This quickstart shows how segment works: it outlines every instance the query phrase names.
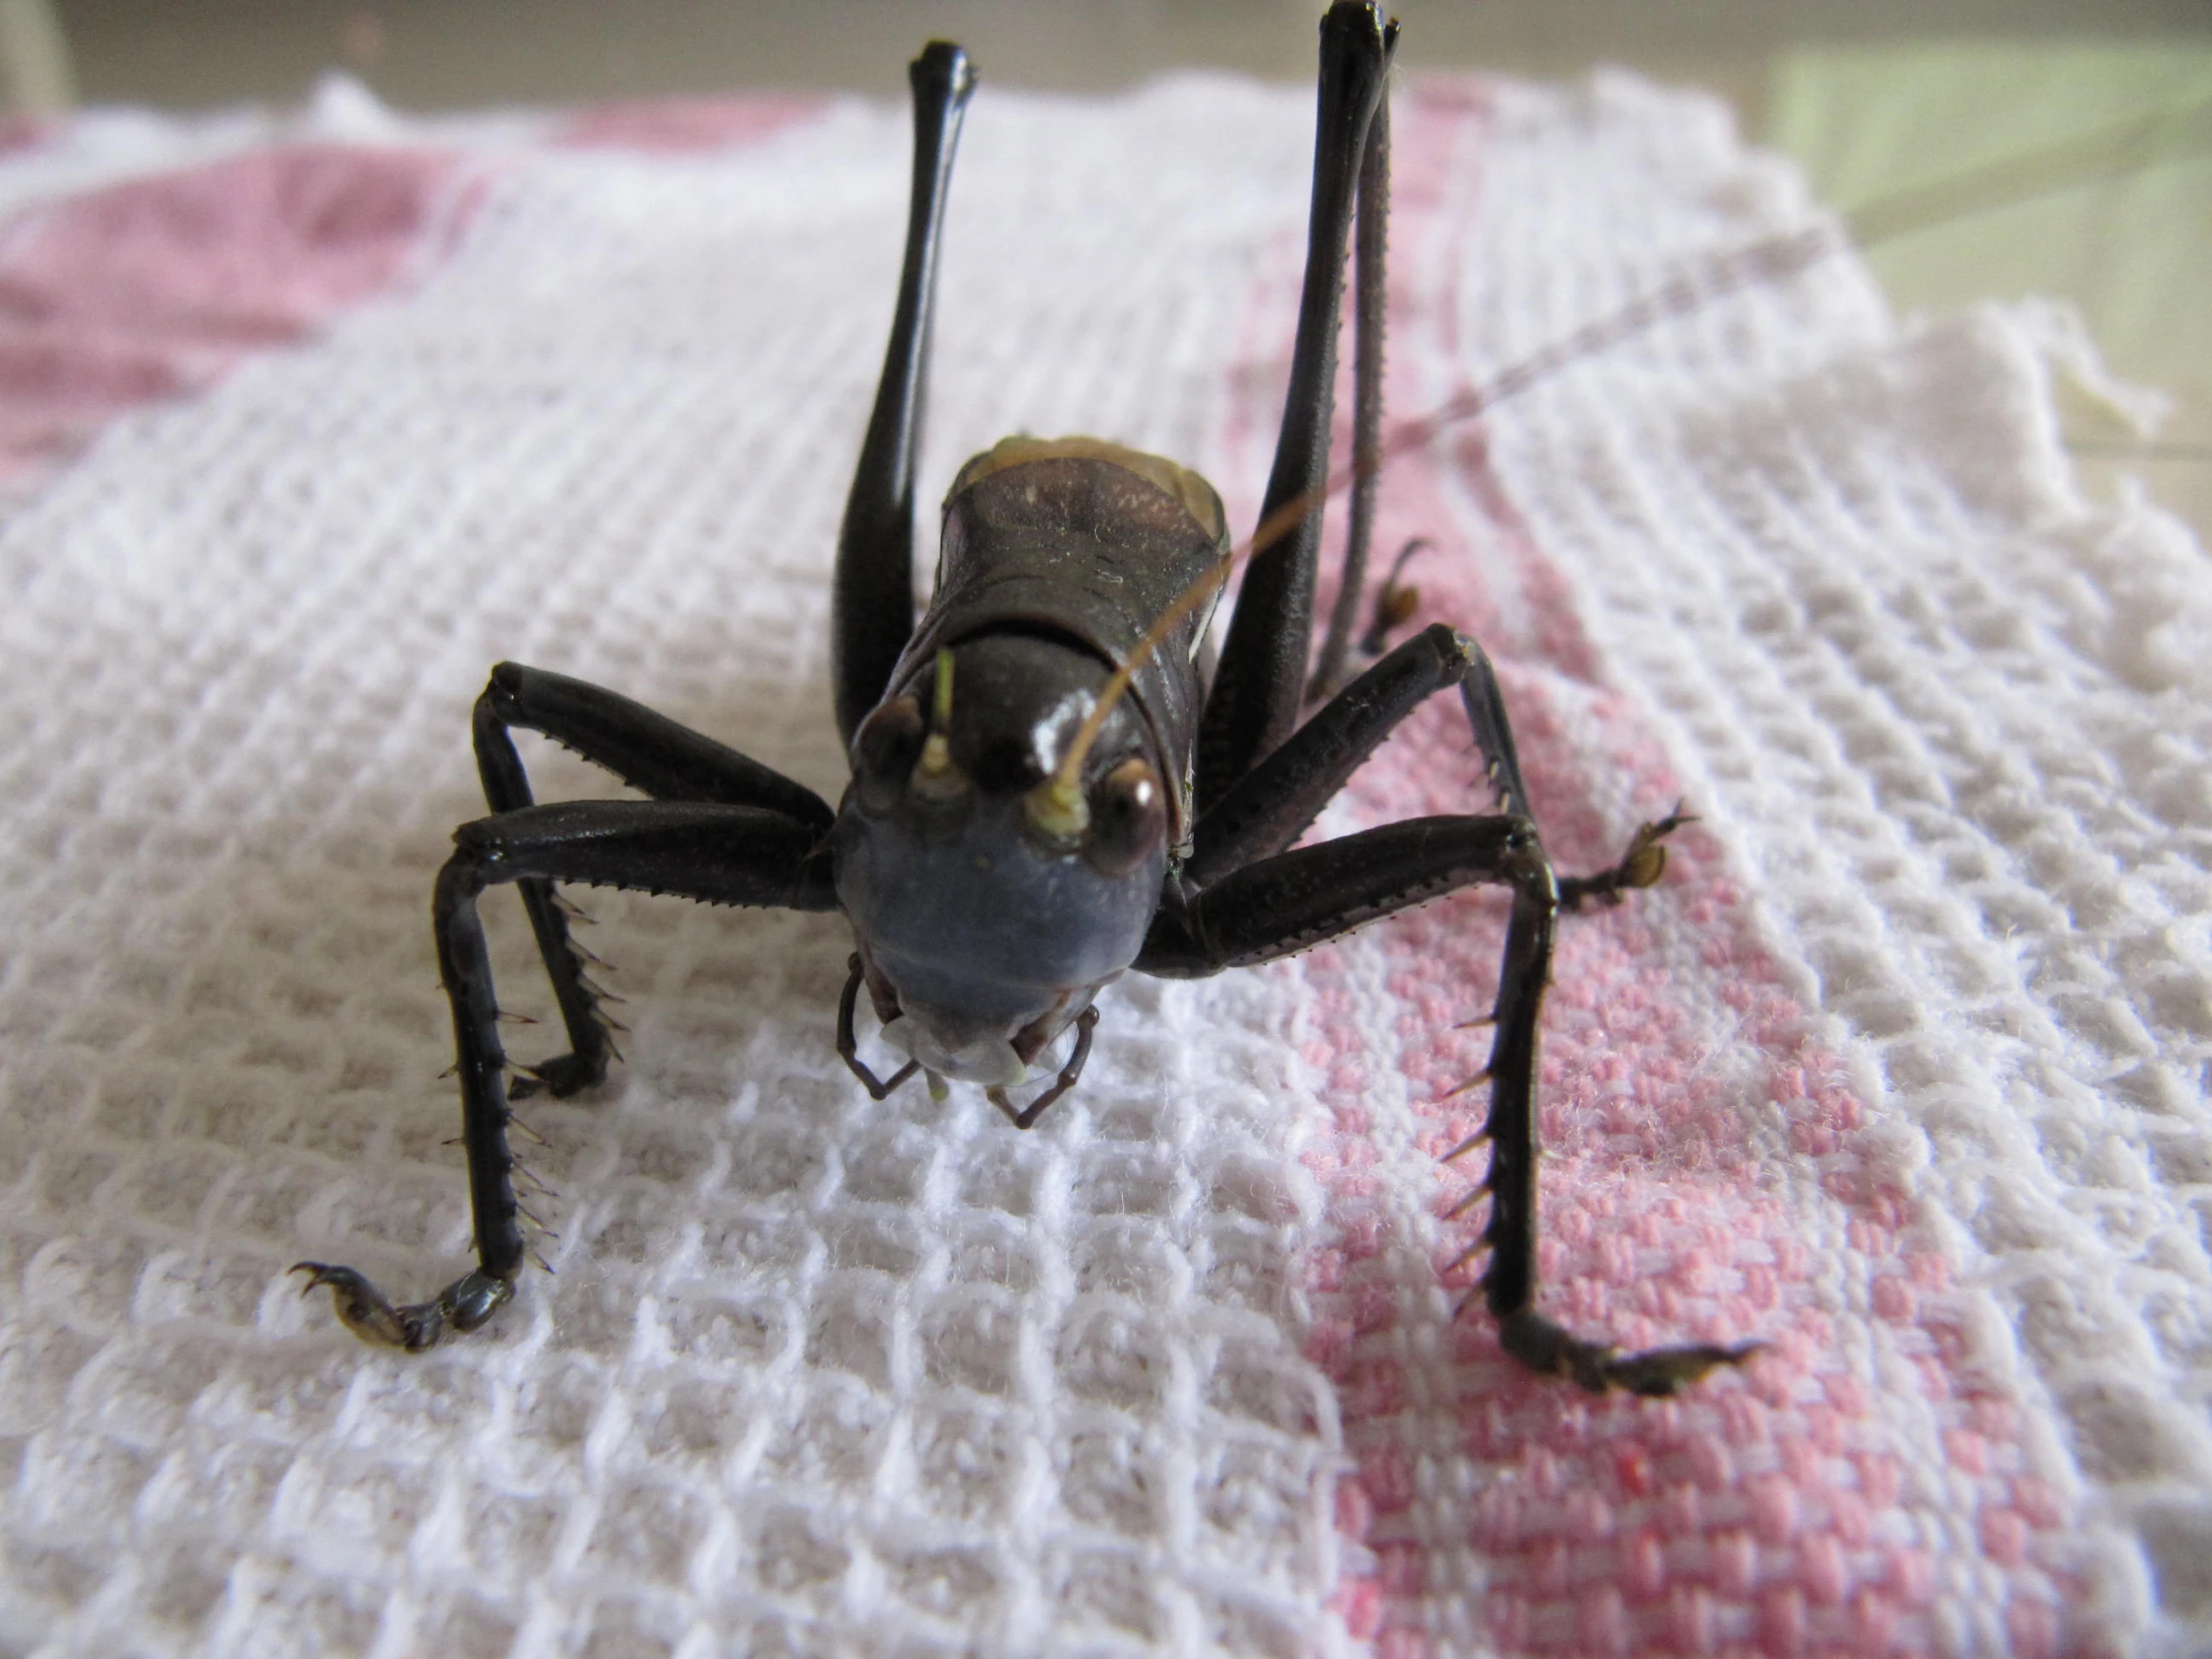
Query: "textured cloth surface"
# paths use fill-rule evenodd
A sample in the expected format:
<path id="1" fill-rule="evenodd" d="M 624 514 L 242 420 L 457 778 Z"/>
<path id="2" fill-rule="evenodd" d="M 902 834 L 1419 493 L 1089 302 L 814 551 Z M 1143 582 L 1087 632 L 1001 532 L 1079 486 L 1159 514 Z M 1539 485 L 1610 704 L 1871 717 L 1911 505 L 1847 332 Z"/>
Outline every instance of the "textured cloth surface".
<path id="1" fill-rule="evenodd" d="M 338 87 L 295 122 L 86 119 L 0 161 L 0 431 L 13 477 L 1 547 L 8 772 L 0 1068 L 0 1422 L 13 1482 L 0 1543 L 0 1647 L 39 1654 L 2200 1653 L 2212 1636 L 2212 570 L 2170 519 L 2078 495 L 2056 436 L 2057 387 L 2099 383 L 2061 318 L 2018 310 L 1902 326 L 1784 168 L 1741 151 L 1711 106 L 1612 78 L 1570 91 L 1417 82 L 1399 98 L 1390 397 L 1402 414 L 1502 381 L 1523 389 L 1387 474 L 1382 543 L 1420 533 L 1424 613 L 1474 631 L 1494 654 L 1547 840 L 1565 868 L 1595 866 L 1678 798 L 1698 813 L 1663 886 L 1564 927 L 1544 1058 L 1546 1310 L 1621 1343 L 1763 1339 L 1759 1361 L 1671 1402 L 1590 1399 L 1517 1371 L 1464 1297 L 1479 1158 L 1436 1164 L 1468 1130 L 1500 935 L 1495 897 L 1463 896 L 1267 970 L 1113 989 L 1083 1086 L 1022 1135 L 969 1088 L 868 1102 L 831 1045 L 847 941 L 836 921 L 582 893 L 624 997 L 630 1061 L 593 1097 L 531 1110 L 550 1265 L 485 1334 L 418 1359 L 361 1349 L 281 1275 L 301 1255 L 351 1263 L 408 1296 L 453 1276 L 469 1236 L 425 898 L 449 827 L 481 813 L 466 741 L 469 700 L 501 657 L 603 681 L 835 796 L 826 659 L 828 551 L 882 350 L 906 188 L 906 114 L 849 105 L 712 105 L 411 126 Z M 1251 520 L 1286 377 L 1312 139 L 1308 95 L 1182 80 L 1103 106 L 981 94 L 953 188 L 923 492 L 1006 431 L 1091 431 L 1192 462 Z M 1438 706 L 1381 752 L 1319 830 L 1482 805 L 1463 726 Z M 505 1004 L 548 1012 L 517 916 L 490 902 Z M 613 790 L 564 756 L 532 752 L 542 799 Z"/>

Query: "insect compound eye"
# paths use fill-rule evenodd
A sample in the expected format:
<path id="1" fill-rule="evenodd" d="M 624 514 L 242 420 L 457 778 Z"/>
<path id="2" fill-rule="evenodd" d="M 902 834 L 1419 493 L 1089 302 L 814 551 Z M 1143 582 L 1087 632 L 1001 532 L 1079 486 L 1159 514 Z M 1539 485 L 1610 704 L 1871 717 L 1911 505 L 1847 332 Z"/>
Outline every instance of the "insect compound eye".
<path id="1" fill-rule="evenodd" d="M 1085 858 L 1104 875 L 1117 876 L 1131 872 L 1160 847 L 1165 837 L 1166 803 L 1163 785 L 1155 769 L 1142 758 L 1133 757 L 1118 764 L 1091 794 L 1091 827 L 1083 847 Z"/>
<path id="2" fill-rule="evenodd" d="M 872 816 L 890 811 L 899 800 L 924 743 L 924 725 L 917 700 L 905 696 L 880 705 L 864 720 L 852 740 L 855 784 L 861 809 Z"/>

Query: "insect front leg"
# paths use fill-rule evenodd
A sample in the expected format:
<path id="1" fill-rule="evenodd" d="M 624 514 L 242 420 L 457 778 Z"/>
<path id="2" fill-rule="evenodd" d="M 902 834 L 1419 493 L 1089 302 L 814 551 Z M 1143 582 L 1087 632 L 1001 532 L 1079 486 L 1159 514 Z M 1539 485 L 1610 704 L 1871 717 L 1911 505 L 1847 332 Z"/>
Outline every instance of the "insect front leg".
<path id="1" fill-rule="evenodd" d="M 496 666 L 473 711 L 472 732 L 480 780 L 493 813 L 511 813 L 534 805 L 530 784 L 510 734 L 517 728 L 539 732 L 655 799 L 763 808 L 815 826 L 826 834 L 834 811 L 813 792 L 739 753 L 633 701 L 586 682 L 512 663 Z M 600 991 L 585 971 L 596 962 L 573 941 L 568 917 L 550 880 L 529 876 L 516 881 L 570 1042 L 570 1052 L 525 1068 L 509 1087 L 512 1098 L 525 1098 L 541 1090 L 566 1098 L 603 1080 L 614 1046 Z"/>
<path id="2" fill-rule="evenodd" d="M 425 1303 L 395 1307 L 354 1269 L 303 1261 L 292 1270 L 308 1275 L 306 1289 L 330 1288 L 340 1321 L 365 1341 L 417 1352 L 452 1333 L 474 1330 L 509 1299 L 527 1255 L 507 1130 L 511 1117 L 497 1001 L 476 901 L 487 886 L 527 880 L 570 881 L 647 890 L 716 903 L 824 911 L 837 907 L 825 837 L 817 825 L 771 809 L 723 804 L 613 801 L 530 807 L 462 827 L 433 892 L 433 917 L 441 976 L 452 1011 L 478 1267 Z"/>

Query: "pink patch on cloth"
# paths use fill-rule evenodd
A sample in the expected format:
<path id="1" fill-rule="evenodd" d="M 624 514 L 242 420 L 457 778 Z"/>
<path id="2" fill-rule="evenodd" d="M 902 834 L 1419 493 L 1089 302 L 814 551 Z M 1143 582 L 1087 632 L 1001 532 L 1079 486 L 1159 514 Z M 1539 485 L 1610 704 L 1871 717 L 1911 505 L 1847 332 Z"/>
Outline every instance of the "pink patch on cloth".
<path id="1" fill-rule="evenodd" d="M 1503 937 L 1500 896 L 1473 892 L 1391 920 L 1356 948 L 1307 956 L 1307 1057 L 1337 1107 L 1307 1159 L 1328 1194 L 1328 1242 L 1311 1263 L 1311 1358 L 1336 1381 L 1354 1471 L 1343 1478 L 1335 1512 L 1374 1564 L 1341 1584 L 1334 1605 L 1378 1654 L 1423 1655 L 1467 1628 L 1504 1654 L 1873 1655 L 1944 1651 L 1966 1630 L 1975 1646 L 2046 1655 L 2098 1652 L 2096 1632 L 2074 1628 L 2066 1507 L 2034 1466 L 2018 1401 L 1975 1370 L 1943 1257 L 1862 1133 L 1870 1116 L 1839 1056 L 1817 1043 L 1714 836 L 1694 827 L 1675 835 L 1667 881 L 1620 908 L 1562 921 L 1540 1078 L 1542 1307 L 1575 1332 L 1630 1347 L 1754 1338 L 1769 1346 L 1753 1365 L 1664 1401 L 1589 1396 L 1509 1362 L 1480 1308 L 1438 1331 L 1429 1296 L 1404 1291 L 1408 1232 L 1382 1181 L 1377 1115 L 1410 1110 L 1424 1151 L 1438 1157 L 1480 1125 L 1486 1091 L 1449 1092 L 1485 1062 L 1488 1033 L 1451 1028 L 1491 1004 Z M 1425 612 L 1479 636 L 1495 660 L 1539 821 L 1563 869 L 1595 868 L 1618 855 L 1622 830 L 1602 809 L 1623 783 L 1649 818 L 1678 797 L 1665 753 L 1637 710 L 1609 688 L 1563 577 L 1517 513 L 1473 426 L 1449 447 L 1396 462 L 1385 477 L 1379 548 L 1421 533 L 1443 542 L 1414 572 Z M 1471 218 L 1486 107 L 1462 88 L 1432 87 L 1405 101 L 1395 142 L 1391 339 L 1450 356 L 1457 234 Z M 1436 698 L 1354 780 L 1344 806 L 1359 824 L 1479 809 L 1480 781 L 1454 700 Z M 1479 1209 L 1445 1223 L 1432 1271 L 1456 1301 L 1473 1289 L 1476 1267 L 1455 1260 L 1480 1231 Z M 1463 1539 L 1423 1527 L 1442 1490 L 1466 1493 Z M 1480 1173 L 1477 1153 L 1435 1187 L 1430 1209 L 1446 1213 Z M 1268 431 L 1276 413 L 1247 397 L 1238 426 Z M 1252 310 L 1283 314 L 1274 276 Z"/>
<path id="2" fill-rule="evenodd" d="M 47 140 L 57 129 L 56 124 L 48 119 L 21 114 L 10 114 L 0 118 L 0 156 L 17 154 L 35 148 Z"/>
<path id="3" fill-rule="evenodd" d="M 611 102 L 580 109 L 553 133 L 552 143 L 571 147 L 624 149 L 656 154 L 695 154 L 737 148 L 756 143 L 814 117 L 828 104 L 824 98 L 795 95 L 759 95 L 750 97 L 682 99 L 654 102 Z"/>
<path id="4" fill-rule="evenodd" d="M 71 453 L 118 412 L 204 386 L 249 353 L 294 341 L 341 310 L 384 291 L 448 246 L 476 197 L 455 187 L 456 158 L 432 151 L 311 146 L 259 151 L 193 170 L 135 180 L 60 202 L 17 220 L 0 249 L 0 478 L 17 477 Z"/>

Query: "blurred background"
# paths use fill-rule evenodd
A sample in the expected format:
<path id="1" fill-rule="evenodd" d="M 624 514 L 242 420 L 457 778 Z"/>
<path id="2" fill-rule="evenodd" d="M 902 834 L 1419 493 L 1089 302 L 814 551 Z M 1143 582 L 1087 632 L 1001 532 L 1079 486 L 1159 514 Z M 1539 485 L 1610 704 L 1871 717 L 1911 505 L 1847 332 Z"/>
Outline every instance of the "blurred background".
<path id="1" fill-rule="evenodd" d="M 2090 478 L 2118 469 L 2140 476 L 2206 533 L 2212 510 L 2212 0 L 1396 0 L 1405 70 L 1566 77 L 1605 62 L 1714 91 L 1733 105 L 1747 138 L 1789 151 L 1832 207 L 1888 205 L 1860 223 L 1868 257 L 1903 310 L 2047 292 L 2073 301 L 2117 373 L 2175 394 L 2176 414 L 2151 442 L 2085 409 L 2072 436 Z M 0 108 L 35 117 L 85 103 L 190 108 L 296 102 L 325 69 L 345 69 L 397 108 L 430 111 L 800 88 L 903 98 L 903 65 L 921 39 L 943 35 L 968 44 L 994 84 L 1101 95 L 1174 68 L 1207 67 L 1296 83 L 1311 77 L 1314 0 L 0 0 Z M 1920 191 L 1916 212 L 1888 211 Z"/>

